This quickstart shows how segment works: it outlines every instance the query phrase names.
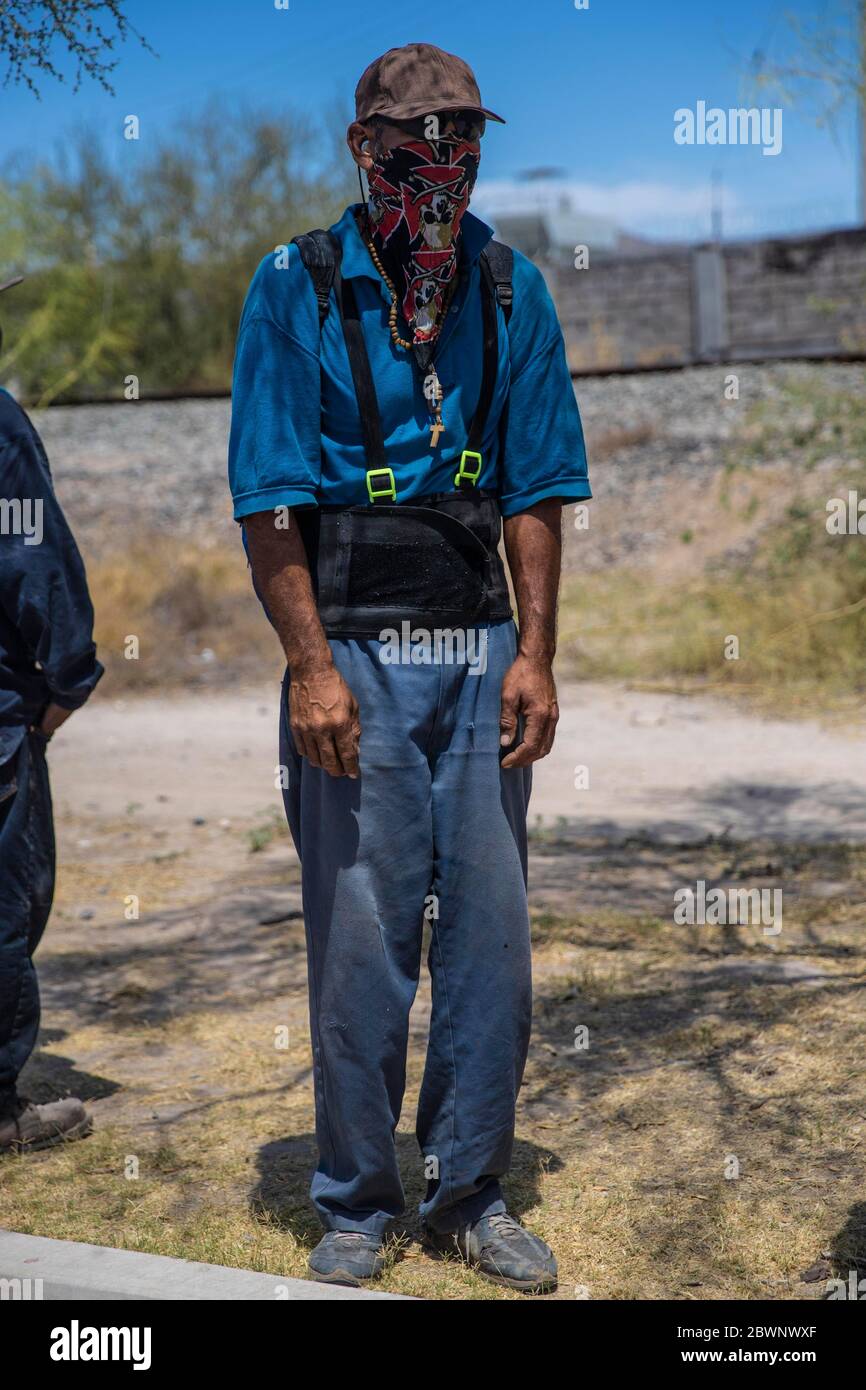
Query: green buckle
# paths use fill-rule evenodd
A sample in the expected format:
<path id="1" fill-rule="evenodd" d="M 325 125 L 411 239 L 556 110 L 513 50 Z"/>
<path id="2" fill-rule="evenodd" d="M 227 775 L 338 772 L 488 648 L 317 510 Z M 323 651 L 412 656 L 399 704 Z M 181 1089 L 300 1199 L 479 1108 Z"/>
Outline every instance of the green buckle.
<path id="1" fill-rule="evenodd" d="M 390 467 L 366 471 L 366 482 L 371 504 L 383 498 L 396 499 L 396 490 L 394 474 Z M 377 487 L 374 482 L 375 479 L 387 479 L 387 486 Z"/>
<path id="2" fill-rule="evenodd" d="M 476 451 L 464 450 L 461 455 L 459 466 L 454 482 L 456 487 L 460 487 L 464 482 L 475 486 L 482 470 L 482 454 Z M 466 459 L 473 459 L 477 461 L 477 466 L 473 471 L 465 467 Z"/>

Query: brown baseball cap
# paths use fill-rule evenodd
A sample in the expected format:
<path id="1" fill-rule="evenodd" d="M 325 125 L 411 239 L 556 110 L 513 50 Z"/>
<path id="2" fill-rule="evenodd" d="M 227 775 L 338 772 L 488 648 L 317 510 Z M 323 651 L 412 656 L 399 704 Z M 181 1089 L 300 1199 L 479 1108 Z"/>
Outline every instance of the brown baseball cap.
<path id="1" fill-rule="evenodd" d="M 375 114 L 396 120 L 409 119 L 435 112 L 461 109 L 481 112 L 489 119 L 505 124 L 503 118 L 482 105 L 477 81 L 469 65 L 460 58 L 431 44 L 411 43 L 388 51 L 369 65 L 361 76 L 355 91 L 356 119 L 362 123 Z"/>

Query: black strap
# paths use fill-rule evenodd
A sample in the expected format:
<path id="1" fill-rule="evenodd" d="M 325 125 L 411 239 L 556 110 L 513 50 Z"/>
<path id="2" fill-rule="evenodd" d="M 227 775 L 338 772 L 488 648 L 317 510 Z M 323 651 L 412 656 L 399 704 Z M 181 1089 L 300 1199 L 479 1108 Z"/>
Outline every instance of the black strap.
<path id="1" fill-rule="evenodd" d="M 485 262 L 495 288 L 495 291 L 507 329 L 513 308 L 513 249 L 505 244 L 491 239 L 481 256 L 482 262 Z M 504 457 L 509 415 L 510 393 L 503 406 L 498 425 L 499 451 L 500 461 Z"/>
<path id="2" fill-rule="evenodd" d="M 513 306 L 513 249 L 492 239 L 482 253 L 482 261 L 486 263 L 494 284 L 497 299 L 502 309 L 506 324 L 509 323 Z"/>
<path id="3" fill-rule="evenodd" d="M 368 469 L 383 469 L 387 466 L 381 418 L 371 369 L 357 306 L 352 280 L 343 280 L 339 268 L 335 268 L 334 291 L 342 323 L 345 342 L 358 405 L 363 440 Z"/>
<path id="4" fill-rule="evenodd" d="M 351 280 L 343 280 L 338 269 L 334 277 L 334 290 L 341 316 L 349 361 L 358 404 L 368 469 L 385 468 L 386 461 L 382 423 L 370 364 Z M 482 381 L 478 401 L 469 428 L 465 449 L 480 452 L 498 374 L 498 333 L 494 285 L 482 262 L 482 315 L 483 349 Z"/>
<path id="5" fill-rule="evenodd" d="M 370 364 L 351 280 L 344 281 L 340 275 L 341 243 L 327 230 L 317 229 L 293 239 L 313 283 L 318 305 L 320 332 L 329 312 L 330 292 L 333 287 L 339 309 L 358 406 L 368 469 L 386 468 L 386 459 L 382 423 Z M 498 301 L 507 326 L 513 307 L 513 253 L 510 247 L 491 239 L 479 260 L 482 285 L 482 378 L 478 402 L 470 422 L 465 449 L 480 453 L 498 374 L 498 327 L 494 304 Z M 506 401 L 499 436 L 504 433 L 507 406 Z"/>
<path id="6" fill-rule="evenodd" d="M 496 290 L 488 262 L 482 254 L 480 262 L 482 285 L 482 379 L 479 397 L 468 431 L 466 449 L 480 453 L 487 420 L 495 389 L 498 372 L 498 327 L 495 306 Z"/>
<path id="7" fill-rule="evenodd" d="M 301 259 L 312 280 L 318 306 L 319 328 L 321 332 L 329 311 L 330 294 L 336 271 L 341 259 L 341 244 L 336 236 L 323 229 L 317 229 L 292 239 L 297 246 Z"/>

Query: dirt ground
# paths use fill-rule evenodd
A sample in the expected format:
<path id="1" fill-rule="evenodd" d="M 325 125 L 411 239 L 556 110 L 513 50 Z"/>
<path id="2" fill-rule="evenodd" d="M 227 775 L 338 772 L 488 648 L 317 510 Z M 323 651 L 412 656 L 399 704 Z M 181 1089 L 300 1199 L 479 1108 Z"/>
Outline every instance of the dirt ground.
<path id="1" fill-rule="evenodd" d="M 712 701 L 581 684 L 561 690 L 563 715 L 555 754 L 535 774 L 530 882 L 535 948 L 535 1022 L 508 1191 L 511 1208 L 552 1243 L 560 1259 L 560 1298 L 794 1299 L 822 1295 L 830 1275 L 866 1266 L 866 1205 L 862 1177 L 866 1116 L 866 1064 L 862 1056 L 866 939 L 866 737 L 841 727 L 763 720 Z M 94 702 L 57 736 L 50 751 L 58 823 L 60 866 L 56 909 L 38 957 L 44 1004 L 43 1040 L 23 1082 L 37 1099 L 74 1092 L 92 1104 L 97 1130 L 87 1142 L 0 1164 L 0 1223 L 16 1229 L 301 1276 L 318 1231 L 305 1194 L 315 1157 L 299 873 L 274 784 L 276 684 L 237 694 Z M 409 1212 L 382 1287 L 397 1292 L 444 1298 L 515 1298 L 453 1263 L 434 1263 L 421 1249 L 413 1216 L 424 1182 L 412 1131 L 429 1005 L 424 975 L 413 1015 L 407 1097 L 398 1138 Z M 676 925 L 673 894 L 701 880 L 710 886 L 783 890 L 783 927 Z M 589 788 L 574 786 L 579 767 L 588 769 Z"/>

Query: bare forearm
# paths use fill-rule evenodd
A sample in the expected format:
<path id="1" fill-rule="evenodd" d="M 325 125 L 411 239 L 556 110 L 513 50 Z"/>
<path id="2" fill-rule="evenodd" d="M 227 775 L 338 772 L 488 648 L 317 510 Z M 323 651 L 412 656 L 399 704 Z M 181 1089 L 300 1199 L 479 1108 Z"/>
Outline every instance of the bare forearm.
<path id="1" fill-rule="evenodd" d="M 519 636 L 517 655 L 505 675 L 501 692 L 500 745 L 511 747 L 500 763 L 504 769 L 523 767 L 547 755 L 552 746 L 559 714 L 552 665 L 556 644 L 556 607 L 561 564 L 561 503 L 555 499 L 546 499 L 527 511 L 505 520 L 504 527 L 505 546 L 518 606 Z"/>
<path id="2" fill-rule="evenodd" d="M 252 570 L 257 589 L 264 600 L 281 642 L 290 671 L 294 673 L 332 665 L 332 656 L 318 614 L 304 545 L 298 527 L 291 518 L 289 528 L 276 529 L 274 513 L 269 511 L 247 517 L 244 521 Z"/>
<path id="3" fill-rule="evenodd" d="M 297 525 L 291 519 L 289 529 L 276 529 L 274 512 L 257 513 L 245 520 L 251 566 L 258 591 L 267 606 L 285 653 L 290 675 L 288 702 L 290 727 L 298 753 L 315 766 L 334 776 L 358 777 L 360 722 L 357 701 L 334 664 L 332 653 L 319 618 L 304 546 Z"/>
<path id="4" fill-rule="evenodd" d="M 561 502 L 557 499 L 545 499 L 534 507 L 504 521 L 504 541 L 517 604 L 519 627 L 519 650 L 521 654 L 551 662 L 556 650 L 556 610 L 561 567 Z"/>

